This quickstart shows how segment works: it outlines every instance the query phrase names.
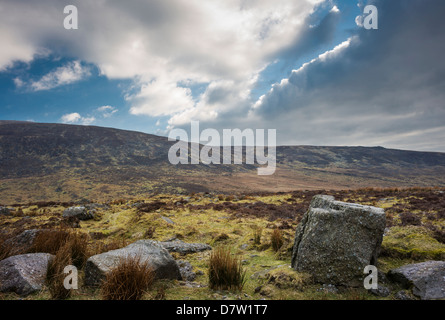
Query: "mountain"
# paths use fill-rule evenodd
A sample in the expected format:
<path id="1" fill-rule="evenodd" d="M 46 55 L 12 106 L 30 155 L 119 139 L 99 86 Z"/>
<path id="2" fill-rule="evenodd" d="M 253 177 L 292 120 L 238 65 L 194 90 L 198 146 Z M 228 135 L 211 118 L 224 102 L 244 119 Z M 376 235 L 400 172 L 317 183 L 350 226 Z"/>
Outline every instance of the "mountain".
<path id="1" fill-rule="evenodd" d="M 329 147 L 307 146 L 277 146 L 277 168 L 275 174 L 270 176 L 257 176 L 257 165 L 224 165 L 186 164 L 172 165 L 168 159 L 168 151 L 174 143 L 163 137 L 137 132 L 101 127 L 9 121 L 0 121 L 0 203 L 4 204 L 37 201 L 54 201 L 103 200 L 141 196 L 153 192 L 178 193 L 201 192 L 238 193 L 289 191 L 299 189 L 344 189 L 364 187 L 420 187 L 445 186 L 445 153 L 395 150 L 378 147 Z"/>

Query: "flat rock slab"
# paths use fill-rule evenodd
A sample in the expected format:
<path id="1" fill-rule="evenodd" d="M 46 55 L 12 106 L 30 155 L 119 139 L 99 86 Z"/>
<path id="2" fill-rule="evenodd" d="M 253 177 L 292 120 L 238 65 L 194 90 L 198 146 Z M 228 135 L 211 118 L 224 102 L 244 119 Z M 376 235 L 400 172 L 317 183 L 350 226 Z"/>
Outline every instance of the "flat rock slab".
<path id="1" fill-rule="evenodd" d="M 63 215 L 64 218 L 75 217 L 76 217 L 80 220 L 86 220 L 93 219 L 94 217 L 95 209 L 93 209 L 89 210 L 89 209 L 83 206 L 79 206 L 75 207 L 70 207 L 64 210 Z"/>
<path id="2" fill-rule="evenodd" d="M 406 265 L 399 268 L 390 270 L 388 273 L 388 278 L 393 281 L 400 283 L 404 288 L 408 289 L 412 287 L 413 294 L 419 297 L 423 300 L 441 299 L 445 299 L 445 261 L 428 261 L 420 263 Z"/>
<path id="3" fill-rule="evenodd" d="M 93 256 L 88 259 L 85 266 L 85 284 L 89 286 L 98 286 L 110 271 L 118 265 L 121 259 L 138 257 L 142 263 L 148 262 L 154 269 L 156 279 L 174 279 L 181 280 L 181 274 L 178 266 L 176 262 L 166 249 L 156 241 L 148 240 L 140 240 L 125 247 L 120 249 L 114 250 Z"/>
<path id="4" fill-rule="evenodd" d="M 364 268 L 368 265 L 376 265 L 378 255 L 383 237 L 386 221 L 384 209 L 337 201 L 332 196 L 318 195 L 313 197 L 309 209 L 304 215 L 296 230 L 292 259 L 292 266 L 295 270 L 312 274 L 316 282 L 328 284 L 356 287 L 363 286 Z"/>
<path id="5" fill-rule="evenodd" d="M 21 295 L 27 295 L 37 291 L 41 290 L 45 282 L 48 264 L 50 260 L 54 258 L 53 255 L 45 253 L 32 253 L 30 254 L 16 255 L 0 261 L 0 292 L 14 292 Z"/>
<path id="6" fill-rule="evenodd" d="M 186 243 L 180 240 L 176 240 L 172 241 L 168 241 L 160 242 L 158 243 L 164 247 L 164 248 L 170 252 L 177 252 L 182 254 L 186 254 L 195 253 L 208 250 L 212 250 L 212 247 L 210 245 L 201 243 Z"/>

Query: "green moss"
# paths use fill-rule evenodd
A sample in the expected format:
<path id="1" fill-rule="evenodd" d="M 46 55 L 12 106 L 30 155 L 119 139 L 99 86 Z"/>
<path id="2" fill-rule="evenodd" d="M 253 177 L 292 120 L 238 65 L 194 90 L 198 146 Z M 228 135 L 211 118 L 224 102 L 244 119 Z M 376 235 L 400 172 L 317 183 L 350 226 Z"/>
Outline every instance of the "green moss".
<path id="1" fill-rule="evenodd" d="M 445 260 L 445 245 L 434 239 L 430 230 L 417 226 L 408 226 L 406 227 L 395 227 L 391 228 L 387 235 L 384 237 L 382 245 L 382 255 L 387 256 L 401 258 L 410 258 L 416 260 L 424 260 L 428 259 L 441 260 Z"/>

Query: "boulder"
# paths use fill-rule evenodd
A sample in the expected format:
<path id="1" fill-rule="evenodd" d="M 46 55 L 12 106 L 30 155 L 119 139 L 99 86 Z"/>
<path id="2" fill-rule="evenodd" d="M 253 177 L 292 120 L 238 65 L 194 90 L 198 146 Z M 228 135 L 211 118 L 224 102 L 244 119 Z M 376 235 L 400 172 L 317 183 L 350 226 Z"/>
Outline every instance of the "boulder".
<path id="1" fill-rule="evenodd" d="M 316 282 L 328 284 L 358 287 L 363 286 L 364 268 L 368 265 L 376 266 L 378 253 L 380 249 L 386 222 L 384 209 L 337 201 L 332 196 L 318 195 L 312 199 L 309 209 L 304 215 L 296 230 L 292 256 L 292 267 L 297 271 L 310 273 Z"/>
<path id="2" fill-rule="evenodd" d="M 30 254 L 16 255 L 0 261 L 0 292 L 14 292 L 21 295 L 27 295 L 37 291 L 41 290 L 45 282 L 48 264 L 50 260 L 54 258 L 53 255 L 45 253 L 32 253 Z"/>
<path id="3" fill-rule="evenodd" d="M 148 262 L 154 269 L 156 279 L 174 279 L 181 280 L 181 274 L 178 266 L 176 262 L 166 249 L 156 241 L 148 240 L 140 240 L 123 248 L 114 250 L 93 256 L 88 259 L 85 266 L 85 284 L 89 286 L 95 286 L 100 285 L 101 281 L 105 278 L 107 273 L 117 266 L 122 259 L 136 257 L 140 258 L 143 263 Z"/>
<path id="4" fill-rule="evenodd" d="M 10 250 L 10 255 L 16 255 L 27 252 L 32 248 L 35 239 L 37 235 L 42 230 L 38 229 L 29 229 L 31 230 L 26 230 L 19 234 L 13 237 L 8 239 L 4 242 L 4 246 L 8 247 Z"/>
<path id="5" fill-rule="evenodd" d="M 161 245 L 170 252 L 177 252 L 184 255 L 186 254 L 195 253 L 208 250 L 212 250 L 212 247 L 209 245 L 201 243 L 187 243 L 180 240 L 174 240 L 172 241 L 167 241 L 159 242 L 160 246 Z"/>
<path id="6" fill-rule="evenodd" d="M 90 210 L 83 206 L 80 206 L 76 207 L 70 207 L 64 210 L 63 215 L 64 218 L 72 217 L 76 217 L 80 220 L 84 220 L 93 219 L 95 210 L 94 209 Z"/>
<path id="7" fill-rule="evenodd" d="M 406 265 L 399 268 L 390 270 L 387 275 L 389 279 L 402 285 L 406 289 L 412 288 L 412 291 L 415 296 L 419 297 L 423 300 L 440 299 L 445 299 L 445 261 L 427 261 L 425 262 Z"/>

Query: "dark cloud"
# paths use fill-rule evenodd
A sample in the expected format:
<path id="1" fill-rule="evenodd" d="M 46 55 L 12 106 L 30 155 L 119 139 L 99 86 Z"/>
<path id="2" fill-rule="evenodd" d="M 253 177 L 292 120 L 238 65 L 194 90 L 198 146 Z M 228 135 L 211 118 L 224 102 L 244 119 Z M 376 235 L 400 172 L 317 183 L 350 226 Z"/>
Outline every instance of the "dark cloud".
<path id="1" fill-rule="evenodd" d="M 306 54 L 311 53 L 324 46 L 332 43 L 338 23 L 339 22 L 341 13 L 338 11 L 334 11 L 330 10 L 327 14 L 323 15 L 320 21 L 316 22 L 316 25 L 311 24 L 312 16 L 307 17 L 304 26 L 305 26 L 294 40 L 276 56 L 285 61 L 284 66 L 292 66 L 296 60 Z M 326 7 L 327 3 L 323 3 L 322 7 Z"/>
<path id="2" fill-rule="evenodd" d="M 255 112 L 269 127 L 273 122 L 279 130 L 282 142 L 295 142 L 313 144 L 335 144 L 376 145 L 381 144 L 392 147 L 439 150 L 445 151 L 444 136 L 445 102 L 445 63 L 443 56 L 445 49 L 445 21 L 442 16 L 445 11 L 445 2 L 439 1 L 401 0 L 387 1 L 371 1 L 379 10 L 379 30 L 359 29 L 347 45 L 337 48 L 297 70 L 286 80 L 274 86 L 270 92 L 257 102 Z"/>

